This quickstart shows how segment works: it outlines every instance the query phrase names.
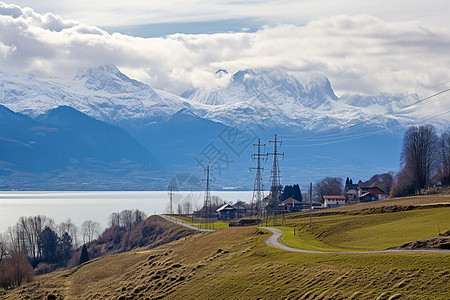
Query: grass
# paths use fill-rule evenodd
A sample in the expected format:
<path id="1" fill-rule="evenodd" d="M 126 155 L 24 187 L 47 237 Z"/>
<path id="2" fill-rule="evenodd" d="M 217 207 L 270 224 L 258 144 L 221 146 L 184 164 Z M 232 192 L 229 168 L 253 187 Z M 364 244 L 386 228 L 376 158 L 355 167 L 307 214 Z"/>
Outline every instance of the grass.
<path id="1" fill-rule="evenodd" d="M 75 269 L 38 276 L 34 282 L 9 291 L 0 292 L 0 299 L 47 299 L 49 295 L 57 295 L 58 299 L 295 299 L 450 299 L 450 260 L 448 254 L 309 254 L 288 252 L 267 246 L 264 241 L 268 236 L 267 231 L 254 227 L 231 228 L 188 236 L 152 249 L 143 249 L 100 258 Z M 432 230 L 428 235 L 436 235 L 436 231 L 432 225 L 437 217 L 448 218 L 448 208 L 434 208 L 393 213 L 349 214 L 325 215 L 314 218 L 314 229 L 306 228 L 309 219 L 300 214 L 287 217 L 287 227 L 282 229 L 288 233 L 296 225 L 306 231 L 298 243 L 304 247 L 329 249 L 342 248 L 379 248 L 380 237 L 389 237 L 388 231 L 394 231 L 394 238 L 389 243 L 400 240 L 396 235 L 410 234 L 410 238 Z M 347 238 L 365 237 L 364 232 L 379 235 L 369 239 L 364 246 L 356 244 Z M 289 243 L 293 237 L 285 236 L 285 241 Z M 408 231 L 404 226 L 414 226 Z"/>
<path id="2" fill-rule="evenodd" d="M 192 218 L 190 217 L 175 215 L 166 215 L 174 219 L 181 221 L 186 224 L 190 225 L 194 227 L 199 228 L 205 229 L 205 226 L 204 224 L 201 224 L 199 219 L 194 219 L 194 222 L 192 222 Z M 215 222 L 213 222 L 213 228 L 216 229 L 221 229 L 228 228 L 229 226 L 227 222 L 217 221 Z M 206 229 L 210 229 L 211 228 L 206 228 Z"/>
<path id="3" fill-rule="evenodd" d="M 283 234 L 280 239 L 280 242 L 288 246 L 295 248 L 307 250 L 328 251 L 345 251 L 345 249 L 335 247 L 328 245 L 316 238 L 316 236 L 309 231 L 302 227 L 298 228 L 295 228 L 295 236 L 293 227 L 275 227 L 283 232 Z"/>
<path id="4" fill-rule="evenodd" d="M 393 198 L 389 198 L 379 201 L 360 203 L 352 205 L 333 208 L 326 211 L 332 212 L 339 212 L 354 211 L 366 209 L 371 209 L 380 207 L 397 206 L 424 206 L 440 204 L 450 204 L 450 195 L 437 194 L 439 195 L 414 196 L 412 197 Z"/>
<path id="5" fill-rule="evenodd" d="M 450 229 L 450 207 L 442 207 L 434 208 L 387 213 L 361 214 L 345 214 L 325 215 L 313 217 L 313 226 L 309 227 L 309 216 L 302 214 L 286 217 L 286 227 L 280 229 L 284 232 L 283 242 L 292 247 L 313 250 L 357 251 L 380 250 L 401 245 L 410 241 L 438 236 L 439 232 L 443 233 Z M 292 235 L 295 227 L 297 232 L 296 236 Z"/>
<path id="6" fill-rule="evenodd" d="M 450 201 L 450 195 L 425 196 L 391 199 L 336 208 L 313 213 L 313 225 L 309 227 L 309 213 L 290 214 L 286 216 L 285 227 L 278 228 L 284 232 L 281 242 L 289 246 L 301 249 L 325 251 L 362 251 L 381 250 L 401 245 L 407 242 L 420 239 L 431 238 L 450 229 L 450 207 L 445 207 Z M 393 207 L 400 211 L 387 213 L 382 211 L 389 211 Z M 413 210 L 401 211 L 406 207 Z M 436 205 L 444 205 L 444 207 L 436 207 Z M 296 235 L 292 234 L 296 228 Z"/>
<path id="7" fill-rule="evenodd" d="M 27 297 L 45 299 L 51 294 L 66 299 L 280 299 L 289 298 L 300 299 L 385 299 L 399 297 L 403 299 L 448 299 L 450 295 L 448 284 L 450 277 L 450 261 L 447 254 L 378 254 L 374 255 L 352 254 L 345 255 L 292 253 L 269 247 L 263 241 L 269 235 L 256 227 L 252 228 L 231 228 L 208 233 L 201 233 L 146 251 L 123 253 L 98 259 L 80 267 L 75 271 L 62 271 L 38 277 L 34 282 L 0 295 L 1 299 L 18 299 Z"/>

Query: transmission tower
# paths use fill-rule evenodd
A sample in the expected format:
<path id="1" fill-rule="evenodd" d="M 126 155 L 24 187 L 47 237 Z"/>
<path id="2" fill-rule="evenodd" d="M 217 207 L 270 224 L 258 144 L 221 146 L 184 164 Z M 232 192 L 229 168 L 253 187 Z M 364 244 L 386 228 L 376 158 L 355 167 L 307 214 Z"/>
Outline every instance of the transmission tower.
<path id="1" fill-rule="evenodd" d="M 273 161 L 271 173 L 271 190 L 270 188 L 271 196 L 269 202 L 266 209 L 266 224 L 267 224 L 269 216 L 273 217 L 273 225 L 283 225 L 284 221 L 284 215 L 280 209 L 281 198 L 282 188 L 280 181 L 280 172 L 278 160 L 278 156 L 282 156 L 284 160 L 284 153 L 278 153 L 278 144 L 281 148 L 282 141 L 277 141 L 277 136 L 275 133 L 275 138 L 273 141 L 269 141 L 269 144 L 273 144 L 274 148 L 273 153 L 267 153 L 268 157 L 269 155 L 273 156 Z"/>
<path id="2" fill-rule="evenodd" d="M 210 169 L 209 164 L 206 169 L 204 169 L 207 178 L 202 180 L 206 182 L 206 187 L 205 191 L 204 202 L 201 221 L 200 226 L 201 229 L 203 224 L 205 229 L 214 229 L 213 218 L 211 201 L 210 188 L 210 184 L 212 180 L 210 178 L 210 172 L 212 172 L 212 169 Z"/>
<path id="3" fill-rule="evenodd" d="M 254 188 L 251 205 L 251 213 L 252 217 L 256 212 L 256 215 L 261 215 L 264 195 L 263 190 L 264 184 L 263 186 L 262 171 L 265 169 L 261 165 L 261 161 L 267 157 L 266 153 L 262 154 L 266 145 L 260 143 L 260 139 L 258 137 L 258 144 L 253 144 L 256 153 L 252 154 L 252 159 L 257 161 L 256 168 L 250 168 L 250 170 L 256 170 L 256 175 L 254 184 Z"/>
<path id="4" fill-rule="evenodd" d="M 174 187 L 170 186 L 169 197 L 169 214 L 172 215 L 173 213 L 173 188 Z"/>

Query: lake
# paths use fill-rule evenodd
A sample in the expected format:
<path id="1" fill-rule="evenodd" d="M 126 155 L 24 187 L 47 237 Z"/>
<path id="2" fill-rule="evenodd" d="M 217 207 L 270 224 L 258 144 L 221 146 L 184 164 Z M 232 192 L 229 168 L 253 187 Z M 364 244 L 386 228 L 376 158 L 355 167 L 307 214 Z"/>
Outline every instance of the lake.
<path id="1" fill-rule="evenodd" d="M 34 216 L 40 214 L 54 219 L 57 224 L 69 219 L 79 227 L 84 220 L 91 220 L 99 222 L 104 229 L 107 225 L 110 214 L 114 212 L 119 212 L 125 209 L 138 209 L 143 211 L 148 215 L 165 213 L 167 205 L 169 202 L 169 193 L 165 191 L 69 191 L 40 192 L 2 191 L 0 194 L 0 232 L 5 232 L 9 226 L 15 225 L 20 216 Z M 201 207 L 203 203 L 204 192 L 196 191 L 179 191 L 173 193 L 173 202 L 175 208 L 177 203 L 189 201 L 195 209 Z M 252 195 L 252 191 L 211 191 L 211 195 L 220 197 L 224 201 L 235 203 L 237 199 L 250 203 Z"/>

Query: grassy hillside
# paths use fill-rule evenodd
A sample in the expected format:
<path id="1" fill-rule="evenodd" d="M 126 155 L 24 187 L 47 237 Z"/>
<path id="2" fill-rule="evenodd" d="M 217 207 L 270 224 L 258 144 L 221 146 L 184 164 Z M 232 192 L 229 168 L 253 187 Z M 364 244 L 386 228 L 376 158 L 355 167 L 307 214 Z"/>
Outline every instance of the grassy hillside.
<path id="1" fill-rule="evenodd" d="M 22 287 L 0 294 L 0 299 L 56 299 L 47 297 L 52 295 L 59 299 L 278 299 L 286 298 L 307 299 L 450 299 L 450 260 L 448 254 L 315 254 L 291 253 L 267 246 L 264 242 L 269 234 L 260 228 L 230 228 L 208 233 L 195 234 L 149 250 L 144 249 L 103 257 L 76 268 L 36 277 L 35 281 Z M 378 228 L 375 219 L 366 222 L 355 218 L 372 217 L 379 218 L 389 215 L 393 222 L 382 222 L 387 229 L 391 223 L 391 230 L 397 230 L 398 222 L 414 223 L 414 218 L 422 225 L 421 219 L 432 218 L 437 215 L 447 216 L 448 209 L 437 208 L 393 213 L 358 215 L 329 215 L 323 217 L 334 222 L 345 224 L 354 237 L 360 233 L 351 224 L 373 224 L 364 228 Z M 351 242 L 336 238 L 337 247 L 357 247 Z M 323 235 L 328 235 L 327 243 L 337 236 L 331 225 Z M 304 217 L 297 215 L 288 220 L 292 222 L 304 221 Z M 321 242 L 314 238 L 310 241 Z"/>
<path id="2" fill-rule="evenodd" d="M 393 212 L 383 212 L 378 210 L 370 211 L 350 212 L 335 214 L 313 214 L 313 225 L 309 227 L 309 214 L 303 214 L 287 215 L 286 220 L 286 227 L 281 228 L 284 233 L 283 242 L 293 247 L 314 250 L 336 250 L 340 251 L 353 250 L 381 250 L 401 245 L 407 242 L 415 240 L 435 237 L 439 234 L 450 230 L 450 205 L 449 207 L 427 208 Z M 294 227 L 297 231 L 294 237 Z"/>
<path id="3" fill-rule="evenodd" d="M 438 194 L 436 195 L 431 195 L 419 196 L 396 198 L 389 198 L 379 201 L 363 203 L 335 208 L 326 211 L 338 212 L 353 211 L 367 209 L 371 209 L 375 208 L 397 206 L 425 206 L 443 204 L 450 204 L 450 194 Z"/>

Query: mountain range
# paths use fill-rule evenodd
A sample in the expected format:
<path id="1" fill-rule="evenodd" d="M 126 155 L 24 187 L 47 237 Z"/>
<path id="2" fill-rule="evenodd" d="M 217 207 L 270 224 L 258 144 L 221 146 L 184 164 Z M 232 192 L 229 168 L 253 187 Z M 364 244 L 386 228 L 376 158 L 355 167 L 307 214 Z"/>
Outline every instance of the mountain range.
<path id="1" fill-rule="evenodd" d="M 253 164 L 250 158 L 257 137 L 261 138 L 269 149 L 268 141 L 277 133 L 282 142 L 286 160 L 281 162 L 283 178 L 290 184 L 297 183 L 303 184 L 324 176 L 351 176 L 362 177 L 397 169 L 402 134 L 409 125 L 432 122 L 437 128 L 449 128 L 449 117 L 432 118 L 417 105 L 421 101 L 418 95 L 393 95 L 383 94 L 376 96 L 346 95 L 337 97 L 329 80 L 324 77 L 309 78 L 302 82 L 295 76 L 286 72 L 269 70 L 243 70 L 230 74 L 225 70 L 216 71 L 216 76 L 227 80 L 226 84 L 211 88 L 201 88 L 188 91 L 179 96 L 166 91 L 154 89 L 148 85 L 128 77 L 112 65 L 81 69 L 72 80 L 42 80 L 33 76 L 0 71 L 0 122 L 2 130 L 0 134 L 0 159 L 1 189 L 165 189 L 171 177 L 179 173 L 191 173 L 202 178 L 202 168 L 209 163 L 215 170 L 215 188 L 249 189 L 253 186 L 253 175 L 247 171 Z"/>

